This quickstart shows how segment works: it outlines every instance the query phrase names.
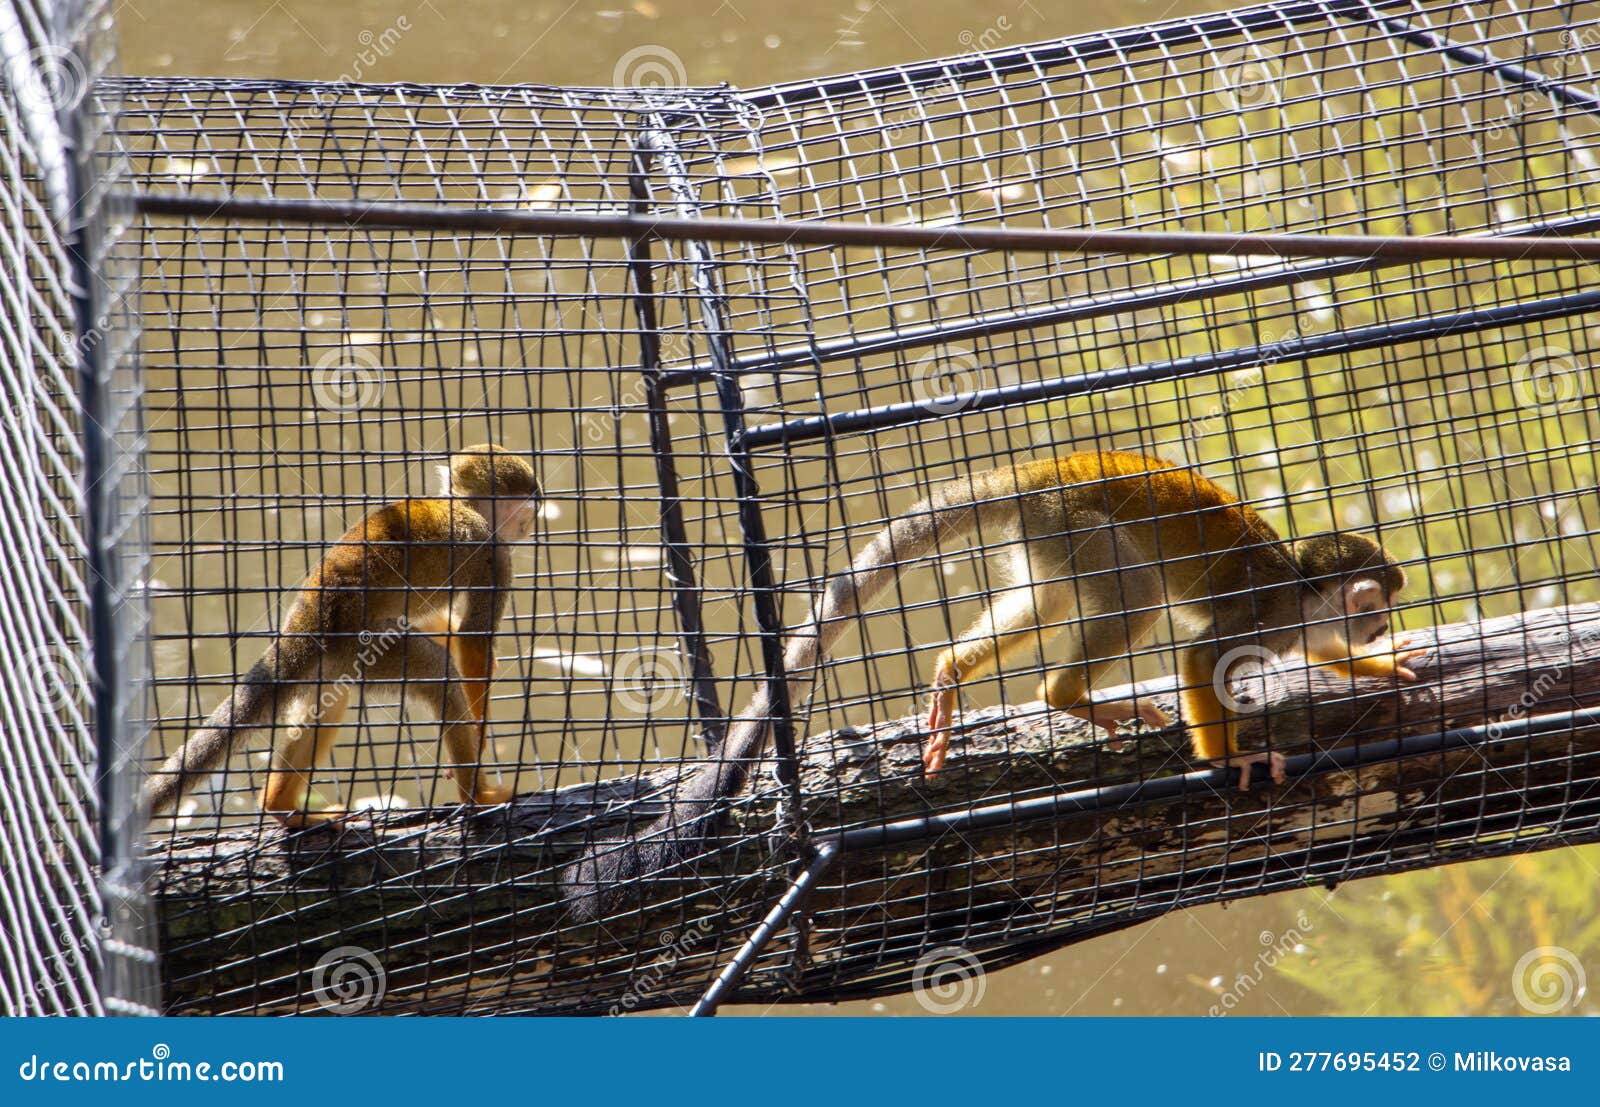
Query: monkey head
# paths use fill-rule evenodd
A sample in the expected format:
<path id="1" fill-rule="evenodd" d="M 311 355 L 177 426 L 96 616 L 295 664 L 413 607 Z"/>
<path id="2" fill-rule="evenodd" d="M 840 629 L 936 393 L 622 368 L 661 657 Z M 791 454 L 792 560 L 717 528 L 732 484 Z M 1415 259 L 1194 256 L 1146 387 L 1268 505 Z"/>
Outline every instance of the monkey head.
<path id="1" fill-rule="evenodd" d="M 442 497 L 466 500 L 491 524 L 500 540 L 519 541 L 532 534 L 542 492 L 532 466 L 526 457 L 490 443 L 466 448 L 453 455 L 447 464 L 438 467 Z"/>
<path id="2" fill-rule="evenodd" d="M 1390 610 L 1406 583 L 1403 569 L 1375 541 L 1362 535 L 1336 531 L 1296 542 L 1291 550 L 1305 585 L 1302 602 L 1307 653 L 1324 656 L 1365 646 L 1389 633 Z"/>

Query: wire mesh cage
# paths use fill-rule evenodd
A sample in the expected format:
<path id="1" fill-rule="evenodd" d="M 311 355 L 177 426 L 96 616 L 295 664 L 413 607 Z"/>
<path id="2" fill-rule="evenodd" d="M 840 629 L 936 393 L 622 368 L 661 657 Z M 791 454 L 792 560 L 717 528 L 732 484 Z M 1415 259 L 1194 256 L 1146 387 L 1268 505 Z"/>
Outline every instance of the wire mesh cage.
<path id="1" fill-rule="evenodd" d="M 434 466 L 486 440 L 533 460 L 545 492 L 535 534 L 513 553 L 484 758 L 515 802 L 465 808 L 436 744 L 441 726 L 398 679 L 355 681 L 340 735 L 313 770 L 306 803 L 362 817 L 285 831 L 256 800 L 275 764 L 265 742 L 238 752 L 151 830 L 167 1009 L 209 1012 L 346 1010 L 330 978 L 365 973 L 361 1007 L 392 1012 L 614 1012 L 688 1003 L 715 987 L 748 1000 L 838 999 L 904 989 L 934 951 L 957 946 L 990 968 L 1197 903 L 1597 838 L 1596 773 L 1585 684 L 1596 600 L 1595 409 L 1586 266 L 1575 261 L 1376 261 L 744 244 L 490 233 L 450 225 L 447 214 L 477 209 L 1005 227 L 1483 235 L 1587 234 L 1596 165 L 1595 4 L 1289 3 L 766 89 L 551 89 L 126 79 L 105 93 L 129 184 L 141 192 L 441 206 L 436 228 L 146 216 L 137 234 L 149 544 L 151 765 L 180 747 L 270 646 L 324 552 L 369 511 L 431 492 Z M 1112 450 L 1166 460 L 1253 509 L 1258 546 L 1340 528 L 1378 539 L 1411 581 L 1394 618 L 1432 658 L 1418 684 L 1272 665 L 1255 691 L 1230 692 L 1248 739 L 1299 758 L 1295 783 L 1236 794 L 1193 761 L 1182 726 L 1132 720 L 1114 734 L 1038 702 L 1035 686 L 1085 653 L 1085 602 L 1043 611 L 1035 585 L 1087 578 L 1067 560 L 1032 581 L 1007 574 L 1015 538 L 986 527 L 888 559 L 895 579 L 823 661 L 786 673 L 783 635 L 883 528 L 955 488 L 1002 507 L 1019 493 L 981 474 L 1058 456 Z M 560 904 L 560 871 L 587 847 L 606 852 L 656 819 L 765 689 L 772 748 L 693 862 L 637 883 L 628 908 L 588 923 Z M 927 696 L 940 662 L 995 595 L 1034 604 L 1000 670 L 964 674 L 946 766 L 924 777 Z M 1095 676 L 1172 718 L 1187 634 L 1160 603 L 1137 607 Z M 1166 557 L 1141 547 L 1109 575 L 1154 574 L 1172 604 L 1238 610 L 1264 583 L 1178 596 Z"/>
<path id="2" fill-rule="evenodd" d="M 0 511 L 0 587 L 8 609 L 0 627 L 0 725 L 6 748 L 0 767 L 8 800 L 2 819 L 5 864 L 0 867 L 0 1011 L 11 1014 L 153 1013 L 155 975 L 135 797 L 146 733 L 132 725 L 144 715 L 142 558 L 138 380 L 133 359 L 133 273 L 118 261 L 124 218 L 107 199 L 119 172 L 104 114 L 83 110 L 110 60 L 106 4 L 24 4 L 0 8 L 0 164 L 5 175 L 0 235 L 7 262 L 0 293 L 0 366 L 4 379 L 0 457 L 7 493 Z"/>

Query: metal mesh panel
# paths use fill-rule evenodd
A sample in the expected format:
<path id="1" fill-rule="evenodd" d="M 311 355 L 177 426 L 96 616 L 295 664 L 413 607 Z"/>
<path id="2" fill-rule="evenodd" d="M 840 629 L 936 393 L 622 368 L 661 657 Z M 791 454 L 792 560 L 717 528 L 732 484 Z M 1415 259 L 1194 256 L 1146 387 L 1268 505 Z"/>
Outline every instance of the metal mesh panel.
<path id="1" fill-rule="evenodd" d="M 150 1013 L 154 972 L 139 854 L 136 789 L 144 732 L 130 734 L 123 721 L 142 716 L 138 662 L 144 635 L 138 577 L 146 545 L 140 540 L 137 468 L 127 462 L 137 447 L 137 382 L 132 361 L 128 274 L 110 261 L 118 240 L 104 196 L 116 178 L 102 141 L 106 115 L 84 111 L 94 82 L 110 60 L 102 4 L 23 5 L 0 10 L 0 47 L 5 79 L 0 101 L 0 170 L 6 177 L 0 227 L 7 258 L 0 309 L 5 395 L 0 451 L 7 491 L 0 509 L 0 585 L 6 608 L 0 639 L 0 724 L 5 740 L 4 872 L 0 877 L 0 920 L 5 956 L 0 965 L 0 1007 L 10 1014 Z"/>
<path id="2" fill-rule="evenodd" d="M 261 654 L 322 551 L 367 510 L 423 490 L 433 466 L 458 447 L 489 439 L 535 457 L 549 498 L 534 543 L 519 553 L 491 706 L 492 762 L 521 797 L 510 811 L 463 814 L 433 752 L 439 726 L 388 689 L 363 686 L 315 785 L 367 821 L 287 834 L 258 811 L 265 744 L 239 754 L 155 828 L 167 1003 L 183 1011 L 337 1010 L 327 980 L 350 964 L 380 978 L 388 1011 L 606 1011 L 681 1003 L 709 985 L 793 872 L 796 794 L 816 841 L 851 843 L 813 897 L 807 957 L 790 931 L 751 959 L 743 999 L 838 998 L 904 988 L 927 951 L 955 942 L 992 967 L 1187 905 L 1597 837 L 1588 721 L 1512 737 L 1516 763 L 1445 755 L 1220 805 L 1179 780 L 1192 765 L 1181 730 L 1104 735 L 1039 705 L 1032 690 L 1054 663 L 1044 640 L 961 686 L 954 760 L 941 784 L 918 791 L 920 718 L 937 660 L 1006 581 L 1002 535 L 978 533 L 906 568 L 793 703 L 802 744 L 797 783 L 761 773 L 734 808 L 727 851 L 650 886 L 648 908 L 585 927 L 555 906 L 555 875 L 582 845 L 644 824 L 772 670 L 771 644 L 877 531 L 950 481 L 1063 452 L 1125 449 L 1195 467 L 1291 537 L 1338 527 L 1374 535 L 1409 571 L 1403 627 L 1468 626 L 1487 652 L 1509 633 L 1482 619 L 1597 601 L 1591 293 L 1578 263 L 1453 261 L 1414 263 L 622 243 L 602 239 L 149 219 L 140 238 L 151 498 L 154 755 L 173 752 Z M 1589 232 L 1596 141 L 1595 4 L 1291 3 L 764 90 L 576 90 L 131 79 L 116 86 L 128 179 L 143 190 L 599 212 L 1009 226 L 1500 235 Z M 1459 719 L 1388 688 L 1350 687 L 1370 708 L 1344 730 L 1348 744 L 1449 731 Z M 1164 623 L 1112 659 L 1117 684 L 1175 673 L 1185 636 Z M 874 829 L 930 811 L 993 815 L 891 843 Z M 1508 691 L 1485 686 L 1472 722 L 1506 719 Z M 1564 685 L 1523 715 L 1593 707 Z M 1067 791 L 1088 807 L 1008 824 Z M 1518 622 L 1525 652 L 1559 648 Z M 1170 682 L 1139 693 L 1173 712 Z M 1572 636 L 1571 610 L 1538 631 Z M 1083 634 L 1065 615 L 1042 629 Z"/>

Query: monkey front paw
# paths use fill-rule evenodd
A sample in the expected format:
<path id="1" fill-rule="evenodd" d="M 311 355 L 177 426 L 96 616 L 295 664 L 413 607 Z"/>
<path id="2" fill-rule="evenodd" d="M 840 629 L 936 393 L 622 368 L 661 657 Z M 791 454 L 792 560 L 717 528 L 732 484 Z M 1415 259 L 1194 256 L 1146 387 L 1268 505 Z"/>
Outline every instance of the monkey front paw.
<path id="1" fill-rule="evenodd" d="M 1404 680 L 1414 682 L 1420 679 L 1410 667 L 1408 663 L 1418 658 L 1427 656 L 1430 651 L 1425 648 L 1407 648 L 1411 641 L 1410 635 L 1403 635 L 1393 641 L 1394 652 L 1392 656 L 1395 675 Z"/>
<path id="2" fill-rule="evenodd" d="M 495 806 L 510 802 L 514 797 L 515 793 L 513 788 L 507 785 L 491 783 L 480 780 L 470 794 L 463 797 L 463 802 L 478 806 Z"/>
<path id="3" fill-rule="evenodd" d="M 1286 759 L 1283 754 L 1269 751 L 1263 751 L 1254 753 L 1240 754 L 1211 762 L 1220 767 L 1236 766 L 1240 768 L 1240 791 L 1249 791 L 1253 765 L 1267 763 L 1272 780 L 1277 784 L 1283 784 L 1286 778 Z"/>
<path id="4" fill-rule="evenodd" d="M 1419 678 L 1415 671 L 1410 668 L 1408 663 L 1429 653 L 1427 648 L 1407 649 L 1412 639 L 1408 633 L 1392 638 L 1390 651 L 1356 657 L 1353 667 L 1358 675 L 1386 677 L 1391 676 L 1409 682 L 1417 682 Z"/>

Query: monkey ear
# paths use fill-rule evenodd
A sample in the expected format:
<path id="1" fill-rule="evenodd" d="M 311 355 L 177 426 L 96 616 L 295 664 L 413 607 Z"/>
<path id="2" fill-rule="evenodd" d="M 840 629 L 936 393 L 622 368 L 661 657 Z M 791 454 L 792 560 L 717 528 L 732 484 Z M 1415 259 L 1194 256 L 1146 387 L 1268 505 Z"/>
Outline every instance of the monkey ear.
<path id="1" fill-rule="evenodd" d="M 1345 587 L 1345 610 L 1347 615 L 1361 614 L 1378 609 L 1383 603 L 1383 586 L 1371 578 L 1360 578 L 1349 582 Z"/>
<path id="2" fill-rule="evenodd" d="M 451 496 L 453 481 L 451 469 L 449 463 L 441 463 L 435 468 L 438 484 L 438 497 L 445 498 Z"/>

